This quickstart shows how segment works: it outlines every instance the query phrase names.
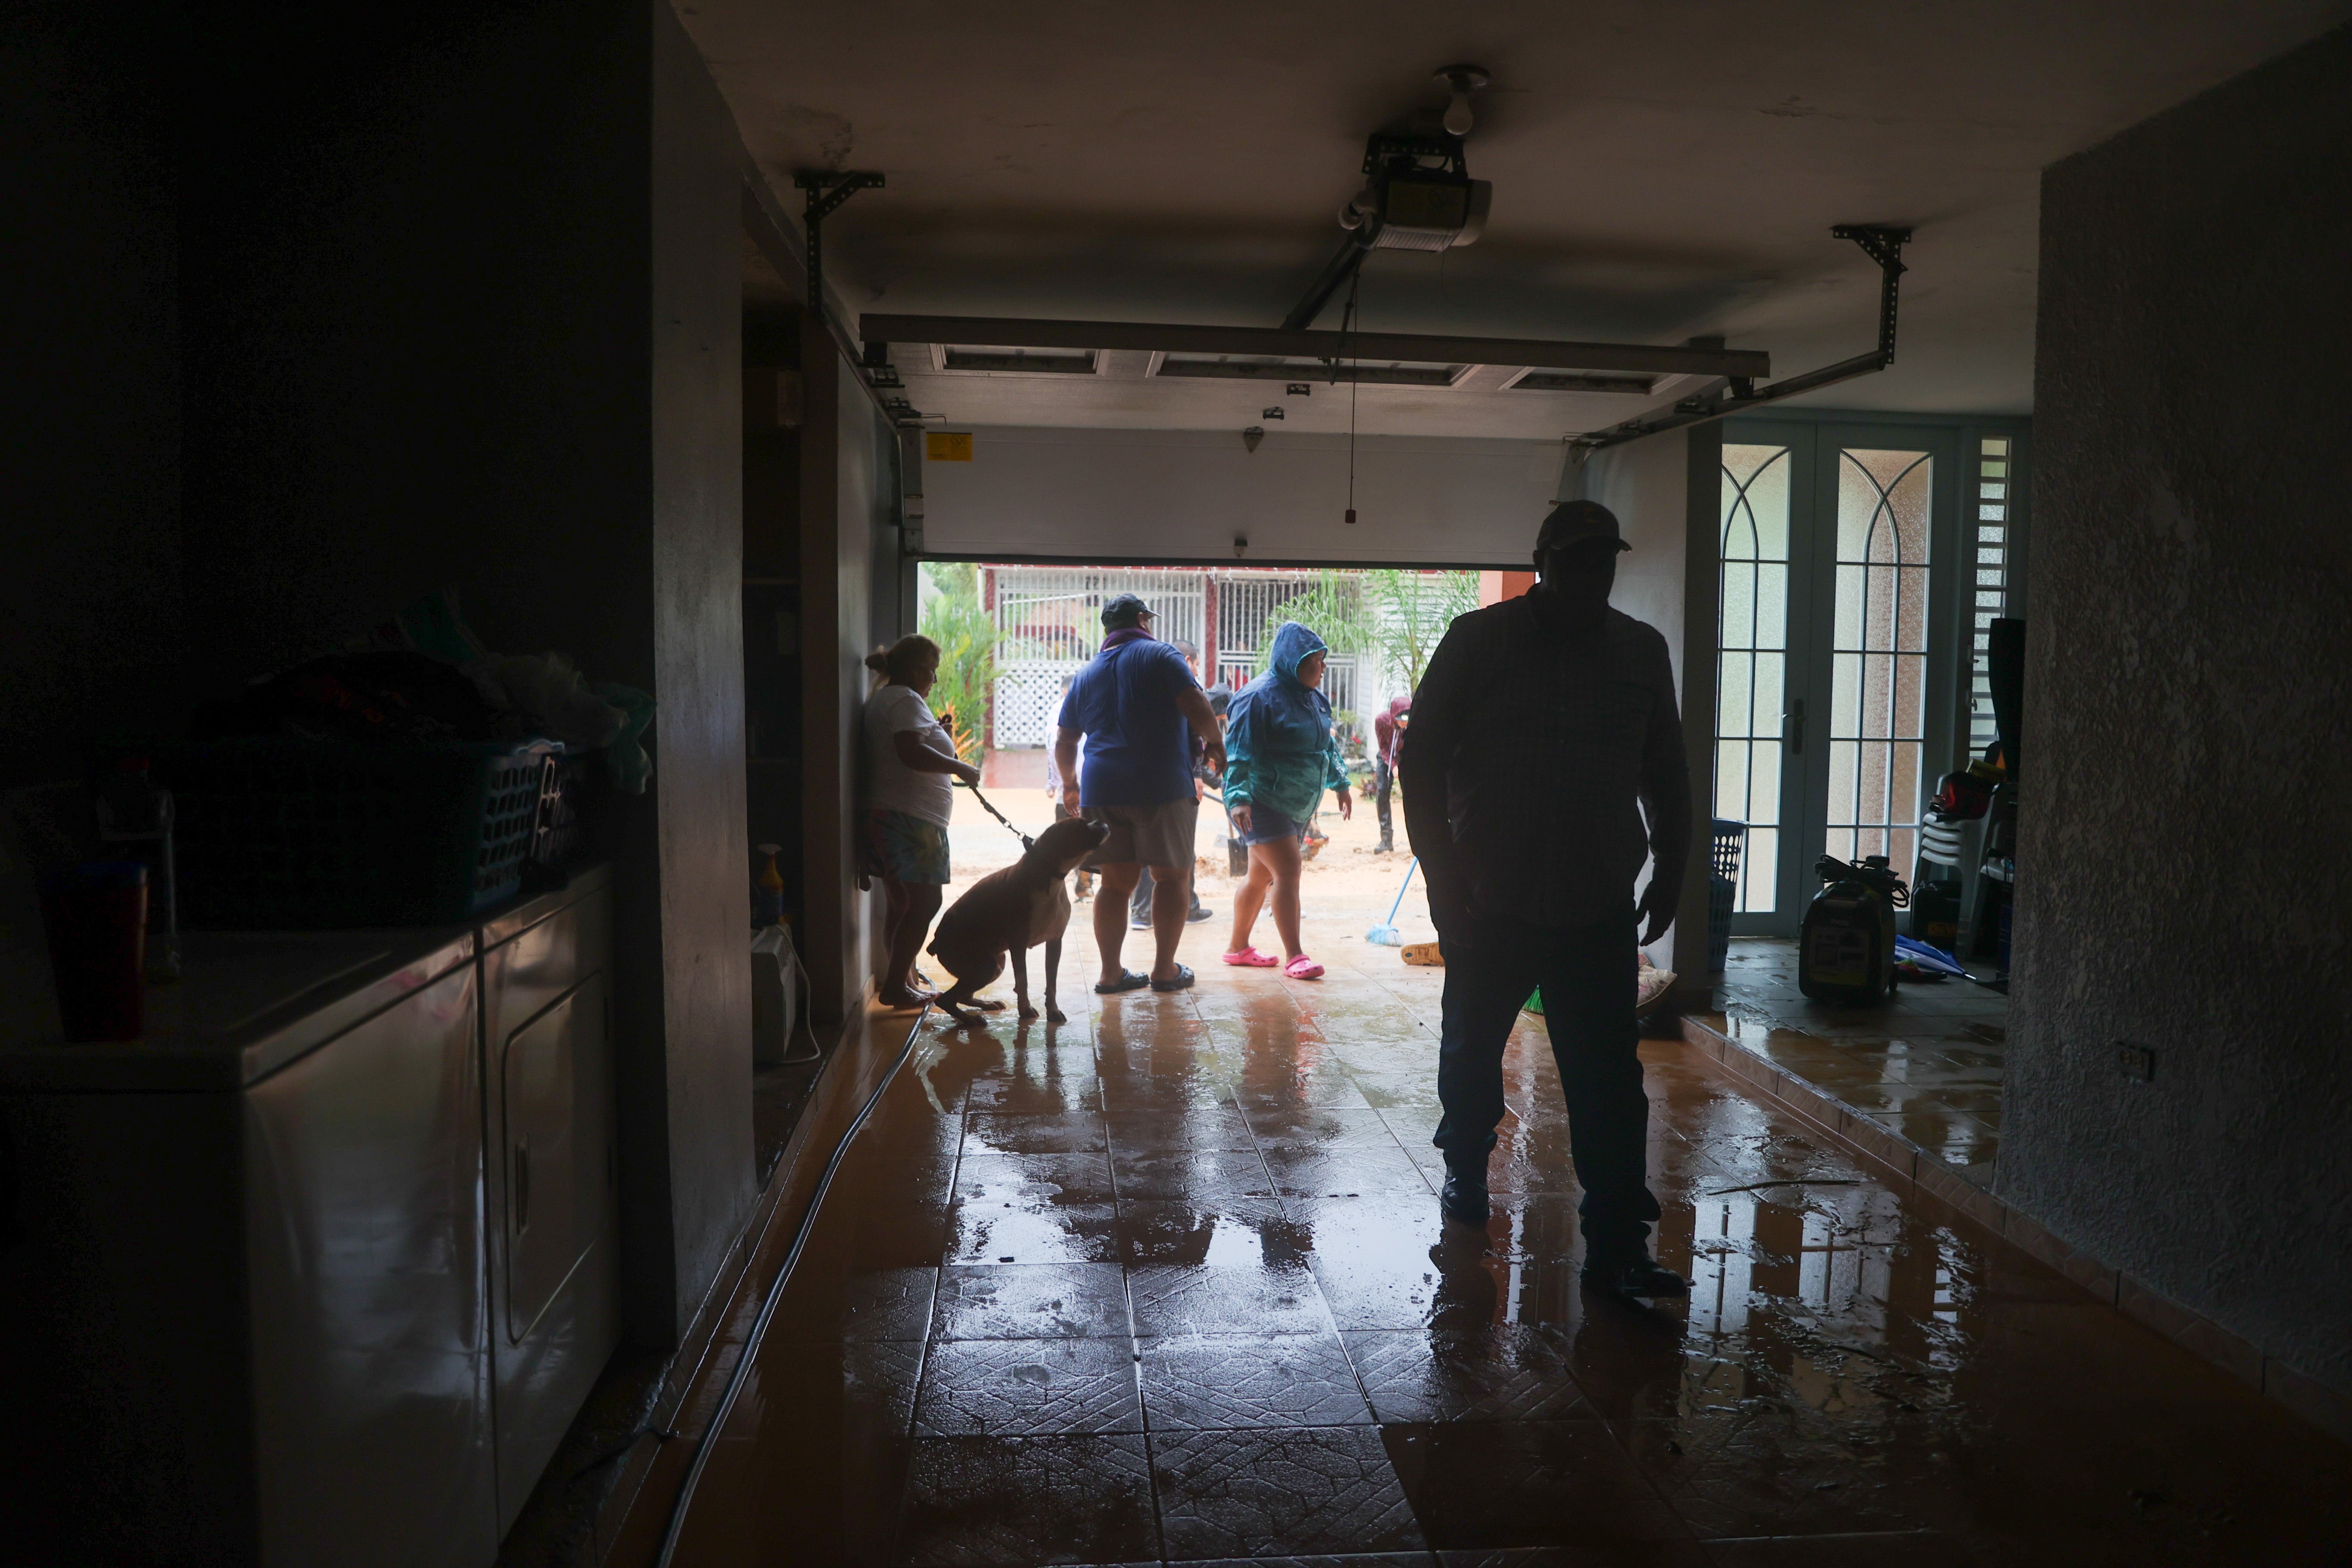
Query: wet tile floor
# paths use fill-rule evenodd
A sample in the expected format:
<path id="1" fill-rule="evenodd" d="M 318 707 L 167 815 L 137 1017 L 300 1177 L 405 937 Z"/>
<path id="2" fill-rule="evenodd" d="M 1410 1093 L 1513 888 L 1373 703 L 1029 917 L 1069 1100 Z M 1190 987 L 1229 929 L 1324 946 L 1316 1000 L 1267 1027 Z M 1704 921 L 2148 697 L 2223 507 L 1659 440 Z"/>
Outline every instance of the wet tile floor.
<path id="1" fill-rule="evenodd" d="M 1720 1013 L 1697 1015 L 1699 1022 L 1775 1067 L 1814 1086 L 1930 1154 L 1978 1186 L 1990 1189 L 2000 1135 L 2007 995 L 1961 980 L 1898 986 L 1892 1003 L 1882 1008 L 1832 1008 L 1809 1000 L 1798 987 L 1795 942 L 1771 938 L 1735 938 L 1716 995 Z"/>
<path id="2" fill-rule="evenodd" d="M 1315 986 L 1220 968 L 1191 994 L 1091 998 L 1066 1026 L 928 1027 L 844 1165 L 702 1484 L 676 1560 L 684 1564 L 1312 1563 L 1321 1565 L 2268 1563 L 2345 1562 L 2352 1545 L 2352 1453 L 1919 1193 L 1898 1197 L 1675 1042 L 1645 1043 L 1663 1259 L 1696 1279 L 1691 1301 L 1659 1311 L 1581 1292 L 1576 1197 L 1553 1066 L 1532 1029 L 1514 1041 L 1494 1217 L 1484 1232 L 1442 1224 L 1433 1194 L 1433 1031 L 1441 975 L 1361 949 Z"/>

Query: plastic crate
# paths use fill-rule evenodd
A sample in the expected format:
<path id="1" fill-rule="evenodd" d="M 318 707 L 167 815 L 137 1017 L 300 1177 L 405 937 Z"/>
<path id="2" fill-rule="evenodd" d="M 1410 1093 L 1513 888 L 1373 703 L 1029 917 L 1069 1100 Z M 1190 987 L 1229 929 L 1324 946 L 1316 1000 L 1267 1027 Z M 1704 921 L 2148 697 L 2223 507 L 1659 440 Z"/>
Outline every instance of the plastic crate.
<path id="1" fill-rule="evenodd" d="M 334 929 L 456 923 L 513 896 L 540 832 L 559 746 L 545 741 L 425 744 L 336 742 L 271 737 L 232 740 L 181 749 L 165 757 L 163 773 L 174 794 L 182 921 L 198 929 Z"/>
<path id="2" fill-rule="evenodd" d="M 1710 858 L 1707 946 L 1709 973 L 1722 973 L 1727 967 L 1730 924 L 1737 903 L 1739 867 L 1748 826 L 1743 822 L 1713 819 Z"/>

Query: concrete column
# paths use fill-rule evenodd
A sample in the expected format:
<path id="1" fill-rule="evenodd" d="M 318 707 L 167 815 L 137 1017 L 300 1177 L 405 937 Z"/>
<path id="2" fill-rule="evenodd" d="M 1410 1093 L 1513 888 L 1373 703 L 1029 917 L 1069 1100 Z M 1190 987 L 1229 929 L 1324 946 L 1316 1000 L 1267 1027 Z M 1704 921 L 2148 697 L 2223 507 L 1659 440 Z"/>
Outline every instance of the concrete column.
<path id="1" fill-rule="evenodd" d="M 1713 984 L 1707 946 L 1713 818 L 1715 810 L 1715 739 L 1717 696 L 1721 510 L 1722 425 L 1716 423 L 1688 427 L 1683 435 L 1685 459 L 1684 570 L 1680 700 L 1685 752 L 1691 769 L 1694 840 L 1676 920 L 1677 994 L 1695 1001 L 1705 998 Z"/>
<path id="2" fill-rule="evenodd" d="M 871 588 L 871 413 L 864 388 L 823 322 L 804 317 L 801 351 L 806 408 L 802 433 L 800 563 L 804 661 L 803 700 L 804 925 L 813 1016 L 835 1023 L 863 1004 L 868 974 L 869 895 L 856 889 L 860 816 L 856 792 L 862 705 L 870 683 L 862 661 L 869 649 Z"/>

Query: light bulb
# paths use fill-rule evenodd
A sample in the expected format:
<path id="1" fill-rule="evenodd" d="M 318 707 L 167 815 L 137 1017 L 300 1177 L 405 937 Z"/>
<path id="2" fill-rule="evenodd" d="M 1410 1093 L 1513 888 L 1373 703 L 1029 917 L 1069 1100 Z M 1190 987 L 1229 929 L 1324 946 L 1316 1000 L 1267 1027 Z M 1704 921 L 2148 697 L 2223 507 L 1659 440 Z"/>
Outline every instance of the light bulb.
<path id="1" fill-rule="evenodd" d="M 1487 88 L 1491 81 L 1491 75 L 1485 68 L 1471 64 L 1457 64 L 1442 68 L 1434 74 L 1434 79 L 1444 82 L 1450 89 L 1450 100 L 1442 121 L 1444 132 L 1457 138 L 1465 137 L 1473 128 L 1474 118 L 1469 100 L 1470 93 Z"/>

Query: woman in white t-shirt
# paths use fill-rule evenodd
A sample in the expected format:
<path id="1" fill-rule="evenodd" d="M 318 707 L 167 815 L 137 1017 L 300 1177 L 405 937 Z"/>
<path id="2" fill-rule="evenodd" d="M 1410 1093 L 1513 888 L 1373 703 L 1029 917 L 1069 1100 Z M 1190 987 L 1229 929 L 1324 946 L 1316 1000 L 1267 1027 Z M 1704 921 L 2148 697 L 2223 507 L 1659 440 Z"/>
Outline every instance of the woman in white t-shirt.
<path id="1" fill-rule="evenodd" d="M 866 787 L 862 847 L 865 870 L 883 879 L 887 902 L 884 938 L 888 954 L 879 997 L 887 1007 L 918 1008 L 930 998 L 914 984 L 914 965 L 950 875 L 948 832 L 952 803 L 952 778 L 977 784 L 981 770 L 958 759 L 951 739 L 924 700 L 937 679 L 941 650 L 929 638 L 912 634 L 869 656 L 865 663 L 887 680 L 866 699 L 861 721 Z"/>

